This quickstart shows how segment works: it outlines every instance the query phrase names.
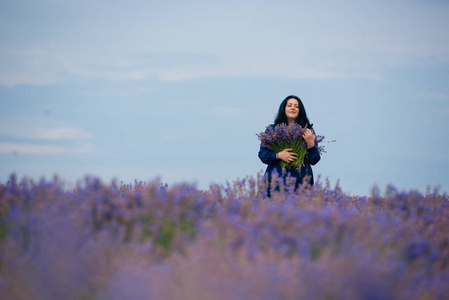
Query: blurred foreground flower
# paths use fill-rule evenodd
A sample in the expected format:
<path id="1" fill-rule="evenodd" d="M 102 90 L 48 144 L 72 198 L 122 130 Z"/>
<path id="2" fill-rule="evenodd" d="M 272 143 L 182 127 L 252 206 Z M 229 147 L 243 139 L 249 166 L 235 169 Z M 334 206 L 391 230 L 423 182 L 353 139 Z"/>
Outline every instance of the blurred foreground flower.
<path id="1" fill-rule="evenodd" d="M 305 299 L 309 300 L 338 299 L 363 300 L 367 299 L 430 300 L 447 299 L 449 294 L 449 196 L 438 192 L 401 191 L 389 185 L 383 197 L 378 188 L 374 188 L 370 197 L 349 196 L 337 185 L 332 188 L 329 181 L 322 182 L 319 176 L 312 189 L 302 185 L 293 193 L 279 181 L 280 189 L 269 198 L 263 193 L 268 189 L 261 171 L 256 177 L 248 176 L 223 185 L 214 184 L 207 191 L 188 184 L 168 185 L 158 181 L 146 182 L 136 181 L 132 184 L 103 183 L 96 177 L 87 177 L 71 188 L 57 178 L 52 181 L 19 180 L 13 175 L 5 185 L 0 182 L 0 299 L 17 300 L 27 299 L 102 300 L 141 299 L 189 300 L 218 299 Z"/>

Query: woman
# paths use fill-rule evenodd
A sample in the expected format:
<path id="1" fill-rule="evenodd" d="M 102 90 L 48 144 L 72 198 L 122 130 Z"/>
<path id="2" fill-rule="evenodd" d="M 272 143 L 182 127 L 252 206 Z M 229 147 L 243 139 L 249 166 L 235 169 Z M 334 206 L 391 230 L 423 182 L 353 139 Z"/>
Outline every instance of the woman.
<path id="1" fill-rule="evenodd" d="M 303 103 L 297 96 L 293 95 L 286 97 L 280 105 L 279 110 L 275 119 L 275 123 L 270 125 L 271 127 L 284 123 L 289 125 L 295 122 L 303 127 L 307 127 L 303 135 L 303 137 L 307 145 L 307 154 L 305 158 L 304 163 L 300 170 L 291 169 L 287 169 L 283 171 L 280 165 L 281 160 L 289 163 L 296 160 L 297 153 L 292 152 L 292 149 L 286 149 L 277 153 L 274 151 L 266 148 L 261 145 L 258 155 L 262 162 L 268 165 L 265 174 L 268 178 L 268 182 L 271 183 L 272 173 L 276 171 L 278 175 L 283 177 L 284 179 L 289 176 L 295 180 L 295 189 L 306 180 L 308 184 L 313 185 L 314 183 L 313 175 L 311 165 L 315 165 L 320 159 L 320 155 L 317 144 L 315 142 L 316 137 L 311 124 L 308 119 Z M 270 188 L 268 188 L 268 196 L 270 196 Z"/>

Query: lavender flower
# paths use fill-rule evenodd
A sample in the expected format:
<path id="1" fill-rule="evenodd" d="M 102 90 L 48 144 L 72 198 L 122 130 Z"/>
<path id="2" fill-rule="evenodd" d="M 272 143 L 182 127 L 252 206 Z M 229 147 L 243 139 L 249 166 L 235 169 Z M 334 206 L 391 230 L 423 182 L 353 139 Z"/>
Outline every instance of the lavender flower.
<path id="1" fill-rule="evenodd" d="M 106 185 L 96 178 L 88 178 L 74 189 L 67 189 L 58 181 L 20 181 L 13 177 L 5 184 L 0 183 L 0 299 L 169 299 L 228 299 L 446 299 L 449 292 L 449 238 L 447 232 L 449 225 L 449 197 L 436 192 L 423 195 L 416 191 L 402 192 L 390 185 L 383 197 L 377 188 L 370 197 L 349 196 L 339 187 L 317 181 L 313 189 L 300 188 L 293 194 L 284 186 L 268 200 L 265 193 L 267 184 L 260 172 L 256 178 L 248 177 L 201 191 L 186 183 L 168 187 L 159 182 Z M 289 135 L 288 128 L 278 134 Z"/>
<path id="2" fill-rule="evenodd" d="M 291 163 L 287 163 L 283 161 L 279 162 L 282 168 L 297 169 L 299 170 L 304 163 L 305 158 L 307 154 L 307 145 L 302 135 L 308 127 L 303 127 L 296 123 L 289 125 L 283 124 L 275 125 L 274 129 L 272 126 L 268 126 L 265 132 L 262 132 L 257 135 L 263 147 L 265 147 L 276 152 L 280 152 L 286 149 L 293 149 L 293 152 L 297 154 L 297 159 Z M 316 145 L 323 140 L 325 136 L 318 136 L 317 134 L 315 141 Z M 324 152 L 324 145 L 317 148 L 320 152 Z"/>

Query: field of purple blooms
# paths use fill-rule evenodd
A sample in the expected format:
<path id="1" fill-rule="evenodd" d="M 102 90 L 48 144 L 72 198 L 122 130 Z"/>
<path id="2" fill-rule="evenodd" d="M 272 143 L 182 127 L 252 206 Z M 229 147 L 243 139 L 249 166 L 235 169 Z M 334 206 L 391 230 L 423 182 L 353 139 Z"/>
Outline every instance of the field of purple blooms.
<path id="1" fill-rule="evenodd" d="M 12 175 L 9 181 L 0 185 L 0 299 L 259 299 L 448 299 L 449 291 L 449 198 L 435 189 L 424 194 L 413 191 L 401 192 L 390 185 L 382 195 L 375 187 L 369 197 L 348 196 L 339 186 L 331 187 L 329 183 L 318 181 L 313 188 L 302 187 L 296 191 L 280 182 L 280 191 L 266 198 L 266 185 L 261 176 L 244 178 L 226 185 L 214 185 L 208 190 L 199 190 L 193 185 L 181 184 L 168 187 L 157 180 L 130 184 L 104 183 L 89 176 L 69 188 L 58 178 L 36 182 L 25 179 L 19 180 Z"/>

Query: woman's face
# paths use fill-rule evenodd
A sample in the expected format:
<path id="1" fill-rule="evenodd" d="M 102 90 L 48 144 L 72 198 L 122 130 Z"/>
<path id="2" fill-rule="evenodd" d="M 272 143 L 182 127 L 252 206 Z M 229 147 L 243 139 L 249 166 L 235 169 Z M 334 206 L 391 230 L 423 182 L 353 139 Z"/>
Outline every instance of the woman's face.
<path id="1" fill-rule="evenodd" d="M 287 117 L 288 120 L 293 122 L 298 117 L 299 111 L 299 104 L 297 100 L 293 98 L 291 98 L 287 100 L 287 103 L 285 109 L 285 113 Z"/>

